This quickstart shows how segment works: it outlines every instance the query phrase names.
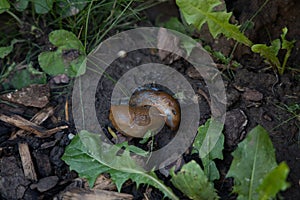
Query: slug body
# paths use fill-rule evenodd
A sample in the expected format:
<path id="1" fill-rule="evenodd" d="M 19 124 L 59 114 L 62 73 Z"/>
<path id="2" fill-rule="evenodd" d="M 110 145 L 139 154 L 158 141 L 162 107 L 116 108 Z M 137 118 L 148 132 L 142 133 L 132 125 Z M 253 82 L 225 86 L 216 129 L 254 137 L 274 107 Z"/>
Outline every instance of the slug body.
<path id="1" fill-rule="evenodd" d="M 134 137 L 143 137 L 147 131 L 156 131 L 162 128 L 165 122 L 167 126 L 169 126 L 171 130 L 177 130 L 179 126 L 181 117 L 180 108 L 178 102 L 170 95 L 165 92 L 153 90 L 142 90 L 134 93 L 129 102 L 129 105 L 113 105 L 111 106 L 109 118 L 115 128 L 119 131 L 126 135 Z"/>
<path id="2" fill-rule="evenodd" d="M 129 102 L 130 109 L 131 108 L 135 107 L 152 106 L 158 109 L 165 118 L 165 123 L 169 126 L 171 130 L 177 130 L 179 126 L 181 117 L 180 108 L 178 102 L 172 96 L 165 92 L 159 91 L 147 90 L 143 90 L 135 93 L 131 98 Z"/>
<path id="3" fill-rule="evenodd" d="M 141 107 L 141 108 L 134 109 L 135 113 L 134 115 L 130 114 L 129 106 L 125 105 L 112 105 L 110 109 L 110 111 L 109 118 L 115 128 L 122 133 L 128 136 L 142 138 L 147 132 L 148 131 L 154 131 L 152 132 L 158 131 L 163 127 L 165 122 L 163 117 L 160 114 L 159 110 L 154 107 L 150 109 Z"/>

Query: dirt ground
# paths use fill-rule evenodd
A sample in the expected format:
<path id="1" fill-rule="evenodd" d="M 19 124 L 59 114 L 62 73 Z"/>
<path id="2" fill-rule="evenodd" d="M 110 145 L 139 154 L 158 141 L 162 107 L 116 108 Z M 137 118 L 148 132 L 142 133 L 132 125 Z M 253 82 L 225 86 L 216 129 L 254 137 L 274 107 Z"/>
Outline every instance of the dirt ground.
<path id="1" fill-rule="evenodd" d="M 221 178 L 215 184 L 221 199 L 236 199 L 235 195 L 231 193 L 234 180 L 225 177 L 230 165 L 232 158 L 230 154 L 251 129 L 260 124 L 268 131 L 276 151 L 277 162 L 286 161 L 290 169 L 288 180 L 291 184 L 290 188 L 279 194 L 285 199 L 292 200 L 300 198 L 300 127 L 299 110 L 297 111 L 298 117 L 287 109 L 290 105 L 300 105 L 300 74 L 296 70 L 288 69 L 283 76 L 277 76 L 273 69 L 269 68 L 258 55 L 251 53 L 249 48 L 239 45 L 234 54 L 234 60 L 240 63 L 240 67 L 227 69 L 225 65 L 218 64 L 219 69 L 224 73 L 223 79 L 226 87 L 227 103 L 227 115 L 224 133 L 225 139 L 224 160 L 217 160 L 217 166 L 221 174 Z M 51 137 L 42 139 L 30 135 L 12 140 L 8 140 L 12 131 L 17 129 L 0 121 L 0 199 L 51 199 L 58 196 L 65 188 L 78 183 L 76 173 L 69 170 L 68 166 L 60 159 L 64 152 L 65 147 L 70 143 L 70 134 L 77 134 L 72 121 L 65 121 L 64 108 L 66 100 L 71 100 L 71 93 L 67 87 L 61 88 L 51 84 L 51 105 L 55 106 L 55 116 L 58 122 L 55 126 L 68 124 L 69 129 L 58 132 Z M 283 27 L 288 27 L 287 39 L 296 39 L 295 47 L 287 66 L 300 70 L 300 21 L 298 15 L 300 7 L 300 1 L 294 0 L 274 0 L 269 2 L 253 20 L 255 26 L 246 33 L 254 43 L 267 43 L 279 37 Z M 182 59 L 174 62 L 170 66 L 184 75 L 199 96 L 199 105 L 201 116 L 199 123 L 203 124 L 210 116 L 209 106 L 203 94 L 209 95 L 201 76 L 195 76 L 195 72 L 192 66 Z M 127 53 L 126 58 L 116 60 L 106 72 L 117 80 L 127 71 L 139 65 L 147 63 L 163 63 L 156 54 L 147 49 Z M 104 127 L 111 126 L 108 117 L 110 97 L 115 83 L 104 77 L 99 81 L 97 94 L 96 109 L 103 111 L 98 113 L 98 120 Z M 249 19 L 263 4 L 265 0 L 227 0 L 226 5 L 228 10 L 233 12 L 236 20 L 242 23 Z M 18 147 L 18 143 L 28 143 L 39 181 L 30 181 L 24 177 Z M 30 119 L 38 110 L 30 107 L 20 106 L 14 107 L 0 102 L 0 114 L 16 114 Z M 175 4 L 168 4 L 156 7 L 148 11 L 149 24 L 153 23 L 155 18 L 159 13 L 166 18 L 170 16 L 179 16 Z M 230 40 L 225 39 L 213 40 L 206 32 L 203 37 L 208 39 L 204 43 L 211 45 L 213 49 L 222 51 L 226 56 L 230 54 L 234 43 Z M 171 134 L 158 134 L 155 139 L 156 148 L 160 148 L 170 141 L 174 134 L 165 127 L 164 131 Z M 122 191 L 133 194 L 135 199 L 143 199 L 143 193 L 147 188 L 143 186 L 138 189 L 132 184 L 128 184 Z M 154 188 L 149 199 L 162 199 L 162 194 Z M 48 128 L 53 128 L 53 118 L 43 123 Z M 186 162 L 195 158 L 187 153 L 183 158 Z M 158 176 L 168 183 L 169 179 L 158 171 Z M 166 6 L 172 10 L 164 15 Z M 138 144 L 137 140 L 132 140 L 131 143 Z M 175 191 L 178 195 L 183 196 L 179 191 Z M 246 127 L 242 125 L 247 121 Z"/>

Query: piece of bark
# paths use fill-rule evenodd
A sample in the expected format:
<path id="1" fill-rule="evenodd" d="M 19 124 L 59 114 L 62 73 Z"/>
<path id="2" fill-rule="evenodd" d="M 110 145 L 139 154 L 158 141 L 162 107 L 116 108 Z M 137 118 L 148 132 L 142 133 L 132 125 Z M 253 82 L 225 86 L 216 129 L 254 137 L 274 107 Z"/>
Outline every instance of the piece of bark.
<path id="1" fill-rule="evenodd" d="M 43 153 L 45 152 L 37 151 L 33 151 L 33 155 L 32 155 L 34 159 L 38 165 L 36 165 L 36 168 L 35 168 L 38 174 L 42 177 L 47 177 L 51 175 L 52 173 L 52 168 L 48 154 Z"/>
<path id="2" fill-rule="evenodd" d="M 32 122 L 38 125 L 42 124 L 44 121 L 54 114 L 54 107 L 53 109 L 52 105 L 41 110 L 33 116 L 30 120 Z M 18 136 L 24 136 L 26 135 L 26 131 L 21 129 L 16 132 L 12 133 L 10 140 L 14 139 Z"/>
<path id="3" fill-rule="evenodd" d="M 20 157 L 21 157 L 22 165 L 25 177 L 30 180 L 37 181 L 37 176 L 34 167 L 31 157 L 28 145 L 27 143 L 19 143 L 18 146 Z"/>
<path id="4" fill-rule="evenodd" d="M 115 192 L 103 190 L 88 190 L 81 188 L 73 188 L 63 194 L 63 200 L 82 200 L 80 199 L 89 200 L 121 200 L 119 199 L 125 200 L 129 200 L 133 199 L 133 196 L 129 194 Z"/>
<path id="5" fill-rule="evenodd" d="M 0 99 L 14 103 L 20 104 L 25 106 L 29 106 L 41 108 L 45 107 L 49 102 L 50 93 L 50 89 L 48 85 L 37 84 L 33 84 L 29 86 L 16 91 L 0 95 Z"/>
<path id="6" fill-rule="evenodd" d="M 44 128 L 35 124 L 35 123 L 29 121 L 21 117 L 16 115 L 10 116 L 10 117 L 3 114 L 0 114 L 0 120 L 15 126 L 24 130 L 35 134 L 39 137 L 48 137 L 57 132 L 64 129 L 68 128 L 68 126 L 63 126 L 52 128 L 54 129 L 47 130 Z"/>

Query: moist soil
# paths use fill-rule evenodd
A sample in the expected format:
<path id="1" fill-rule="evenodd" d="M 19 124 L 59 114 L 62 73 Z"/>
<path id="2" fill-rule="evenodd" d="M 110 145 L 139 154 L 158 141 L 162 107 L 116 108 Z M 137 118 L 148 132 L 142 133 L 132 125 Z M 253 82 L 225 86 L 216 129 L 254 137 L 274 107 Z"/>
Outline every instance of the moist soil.
<path id="1" fill-rule="evenodd" d="M 300 75 L 298 71 L 300 62 L 299 50 L 300 44 L 300 21 L 297 16 L 300 8 L 300 2 L 295 0 L 275 0 L 269 2 L 253 20 L 254 27 L 245 33 L 254 43 L 267 43 L 279 37 L 283 27 L 288 27 L 287 39 L 296 39 L 295 47 L 288 63 L 289 68 L 281 77 L 257 55 L 250 52 L 249 48 L 239 45 L 233 54 L 236 61 L 241 65 L 236 68 L 220 63 L 215 60 L 219 69 L 223 74 L 227 98 L 227 114 L 224 133 L 225 139 L 224 160 L 217 160 L 217 166 L 222 177 L 214 183 L 221 199 L 236 199 L 236 195 L 232 194 L 233 179 L 225 177 L 232 160 L 231 153 L 244 138 L 248 132 L 258 124 L 263 126 L 268 132 L 275 148 L 277 163 L 285 161 L 290 169 L 288 180 L 291 184 L 290 188 L 279 194 L 280 198 L 291 199 L 300 199 L 300 188 L 299 184 L 300 176 L 300 133 L 299 110 L 291 111 L 292 106 L 300 105 Z M 0 121 L 0 189 L 1 199 L 52 199 L 69 187 L 79 187 L 83 185 L 78 183 L 77 174 L 70 169 L 61 159 L 66 146 L 70 143 L 70 136 L 76 133 L 70 112 L 70 121 L 65 121 L 64 105 L 67 100 L 71 103 L 71 93 L 68 87 L 61 88 L 54 84 L 50 84 L 51 90 L 51 100 L 50 104 L 56 107 L 54 116 L 58 119 L 58 124 L 53 124 L 53 119 L 42 123 L 47 128 L 52 128 L 58 125 L 68 125 L 69 129 L 58 132 L 50 137 L 42 139 L 30 135 L 12 140 L 8 140 L 10 134 L 17 129 Z M 210 109 L 206 96 L 209 96 L 205 83 L 192 66 L 183 59 L 179 59 L 168 65 L 178 71 L 189 81 L 198 97 L 201 116 L 198 124 L 204 124 L 206 120 L 210 118 Z M 125 73 L 131 69 L 142 64 L 151 63 L 158 63 L 167 64 L 158 57 L 157 52 L 149 49 L 144 49 L 127 53 L 126 57 L 118 59 L 105 71 L 117 80 Z M 99 111 L 97 117 L 105 132 L 108 136 L 107 127 L 112 125 L 108 119 L 111 93 L 115 83 L 106 77 L 102 77 L 99 82 L 97 90 L 95 106 Z M 227 9 L 233 12 L 235 19 L 242 23 L 249 19 L 265 2 L 261 0 L 248 1 L 244 0 L 226 1 Z M 39 182 L 25 179 L 18 150 L 18 143 L 28 143 Z M 153 25 L 158 15 L 163 21 L 172 16 L 178 16 L 178 11 L 175 4 L 171 2 L 152 8 L 145 13 L 149 18 L 145 25 Z M 215 51 L 221 51 L 228 56 L 232 50 L 234 42 L 221 37 L 217 40 L 213 40 L 207 31 L 199 33 L 204 40 L 203 45 L 209 44 Z M 19 106 L 13 106 L 1 103 L 1 113 L 16 114 L 29 119 L 39 110 L 31 107 Z M 165 127 L 154 139 L 154 148 L 160 148 L 167 144 L 176 134 Z M 123 187 L 122 192 L 133 194 L 135 199 L 144 199 L 144 192 L 149 192 L 149 188 L 142 186 L 137 189 L 132 182 Z M 171 186 L 181 199 L 187 199 L 180 192 L 170 185 L 169 178 L 162 172 L 158 170 L 157 174 L 166 184 Z M 163 195 L 157 189 L 152 189 L 148 199 L 162 199 Z M 183 156 L 183 163 L 194 159 L 201 164 L 197 157 L 186 152 Z M 147 150 L 148 147 L 139 144 L 138 139 L 133 139 L 129 142 Z M 162 90 L 167 90 L 159 85 L 148 85 L 144 87 L 156 87 Z M 172 11 L 167 12 L 165 7 Z"/>

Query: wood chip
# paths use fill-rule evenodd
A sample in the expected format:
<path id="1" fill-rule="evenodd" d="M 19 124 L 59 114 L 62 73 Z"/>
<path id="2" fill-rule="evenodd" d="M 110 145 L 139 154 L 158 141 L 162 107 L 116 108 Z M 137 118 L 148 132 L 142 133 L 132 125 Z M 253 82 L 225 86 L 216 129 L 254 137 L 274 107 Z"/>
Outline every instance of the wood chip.
<path id="1" fill-rule="evenodd" d="M 15 126 L 26 131 L 33 133 L 39 137 L 48 137 L 57 132 L 64 129 L 68 128 L 68 126 L 63 126 L 52 128 L 54 129 L 47 130 L 44 128 L 35 124 L 35 123 L 29 121 L 17 115 L 10 116 L 10 117 L 3 114 L 0 114 L 0 120 Z"/>
<path id="2" fill-rule="evenodd" d="M 18 147 L 20 156 L 21 157 L 22 165 L 25 177 L 30 180 L 37 181 L 37 176 L 34 167 L 31 157 L 28 145 L 27 143 L 19 143 Z"/>
<path id="3" fill-rule="evenodd" d="M 34 107 L 41 108 L 45 107 L 49 102 L 50 93 L 50 89 L 48 85 L 36 84 L 34 84 L 20 90 L 17 90 L 13 92 L 7 93 L 0 96 L 0 99 L 14 103 L 20 104 L 26 106 L 30 106 Z"/>
<path id="4" fill-rule="evenodd" d="M 63 194 L 63 198 L 61 199 L 68 200 L 83 200 L 81 199 L 88 200 L 121 200 L 119 199 L 125 200 L 129 200 L 133 199 L 133 196 L 129 194 L 115 192 L 102 190 L 88 190 L 81 188 L 73 188 Z"/>
<path id="5" fill-rule="evenodd" d="M 33 116 L 30 120 L 32 122 L 38 125 L 42 124 L 43 122 L 54 114 L 54 107 L 53 109 L 52 105 L 41 110 Z M 16 132 L 12 133 L 10 140 L 14 139 L 18 136 L 24 136 L 28 133 L 26 131 L 21 129 Z"/>

